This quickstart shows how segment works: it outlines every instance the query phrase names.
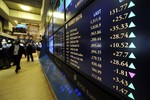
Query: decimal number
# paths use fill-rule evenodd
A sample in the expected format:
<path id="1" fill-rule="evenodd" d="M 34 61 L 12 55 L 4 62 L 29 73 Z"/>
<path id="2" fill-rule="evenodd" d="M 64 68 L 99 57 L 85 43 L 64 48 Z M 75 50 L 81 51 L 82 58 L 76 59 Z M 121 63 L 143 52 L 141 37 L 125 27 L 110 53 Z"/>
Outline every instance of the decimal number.
<path id="1" fill-rule="evenodd" d="M 114 43 L 110 45 L 110 47 L 117 48 L 128 48 L 129 46 L 128 42 L 123 42 L 119 43 Z"/>
<path id="2" fill-rule="evenodd" d="M 118 31 L 126 29 L 129 27 L 128 23 L 123 23 L 125 24 L 117 25 L 116 25 L 111 28 L 110 27 L 110 31 Z"/>
<path id="3" fill-rule="evenodd" d="M 119 7 L 115 8 L 110 11 L 110 15 L 113 15 L 127 9 L 128 3 L 126 3 L 124 4 Z"/>
<path id="4" fill-rule="evenodd" d="M 98 56 L 91 56 L 91 59 L 94 60 L 98 61 L 102 61 L 102 58 Z"/>
<path id="5" fill-rule="evenodd" d="M 93 73 L 92 74 L 91 76 L 95 79 L 99 81 L 102 81 L 102 78 L 99 76 Z"/>
<path id="6" fill-rule="evenodd" d="M 124 67 L 128 67 L 128 61 L 122 61 L 114 59 L 111 61 L 109 62 L 112 63 L 114 65 L 123 66 Z"/>
<path id="7" fill-rule="evenodd" d="M 91 42 L 94 42 L 101 41 L 101 37 L 93 37 L 92 39 L 91 37 Z"/>
<path id="8" fill-rule="evenodd" d="M 114 56 L 121 57 L 127 57 L 129 53 L 129 52 L 115 51 L 117 52 L 113 53 Z"/>
<path id="9" fill-rule="evenodd" d="M 125 76 L 127 77 L 128 75 L 128 71 L 117 69 L 113 71 L 115 72 L 115 73 L 120 75 Z"/>
<path id="10" fill-rule="evenodd" d="M 122 33 L 114 34 L 109 38 L 112 39 L 118 39 L 129 38 L 128 32 L 124 32 Z"/>
<path id="11" fill-rule="evenodd" d="M 90 21 L 90 24 L 93 24 L 101 20 L 101 16 L 98 17 Z"/>
<path id="12" fill-rule="evenodd" d="M 116 85 L 114 85 L 113 88 L 114 89 L 119 92 L 125 95 L 128 94 L 128 90 L 125 89 Z"/>
<path id="13" fill-rule="evenodd" d="M 129 85 L 127 80 L 119 78 L 120 77 L 113 77 L 113 80 L 116 82 L 125 86 L 128 86 Z"/>
<path id="14" fill-rule="evenodd" d="M 113 22 L 116 22 L 126 19 L 128 15 L 128 13 L 124 13 L 123 15 L 116 16 L 114 20 L 113 18 Z"/>

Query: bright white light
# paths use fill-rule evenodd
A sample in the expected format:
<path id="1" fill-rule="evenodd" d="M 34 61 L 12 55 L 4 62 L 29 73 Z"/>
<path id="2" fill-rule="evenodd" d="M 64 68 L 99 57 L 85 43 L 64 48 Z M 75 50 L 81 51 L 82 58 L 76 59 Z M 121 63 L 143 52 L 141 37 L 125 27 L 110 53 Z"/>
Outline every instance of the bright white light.
<path id="1" fill-rule="evenodd" d="M 23 10 L 28 11 L 30 11 L 30 8 L 27 6 L 21 5 L 23 6 L 20 6 Z"/>
<path id="2" fill-rule="evenodd" d="M 64 19 L 64 14 L 59 12 L 53 12 L 53 15 L 52 12 L 48 12 L 48 16 L 52 17 L 52 14 L 54 18 L 59 19 Z"/>
<path id="3" fill-rule="evenodd" d="M 50 10 L 48 13 L 49 16 L 52 16 L 52 12 Z"/>
<path id="4" fill-rule="evenodd" d="M 54 12 L 53 15 L 54 18 L 63 19 L 64 19 L 64 14 L 59 12 Z M 52 16 L 52 12 L 48 12 L 48 15 L 51 16 Z"/>
<path id="5" fill-rule="evenodd" d="M 63 13 L 55 12 L 54 11 L 53 16 L 56 18 L 64 19 L 64 14 Z"/>

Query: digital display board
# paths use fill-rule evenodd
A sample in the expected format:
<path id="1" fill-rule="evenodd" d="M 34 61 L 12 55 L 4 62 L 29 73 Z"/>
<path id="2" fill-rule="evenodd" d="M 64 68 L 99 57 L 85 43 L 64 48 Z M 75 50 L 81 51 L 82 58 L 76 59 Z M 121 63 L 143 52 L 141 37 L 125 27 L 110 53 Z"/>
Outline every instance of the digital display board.
<path id="1" fill-rule="evenodd" d="M 95 0 L 87 7 L 83 11 L 77 15 L 67 23 L 66 28 L 66 63 L 75 69 L 91 77 L 96 83 L 101 84 L 109 88 L 119 94 L 130 100 L 141 100 L 149 98 L 149 88 L 148 90 L 149 84 L 148 76 L 149 67 L 148 69 L 150 55 L 149 50 L 150 52 L 150 45 L 149 43 L 150 39 L 149 28 L 148 28 L 150 20 L 150 14 L 147 14 L 149 8 L 147 2 L 140 0 L 141 1 L 129 0 Z"/>
<path id="2" fill-rule="evenodd" d="M 62 28 L 55 33 L 54 36 L 54 55 L 60 59 L 64 61 L 65 59 L 65 42 L 64 37 L 65 39 L 64 32 L 64 27 Z"/>
<path id="3" fill-rule="evenodd" d="M 66 0 L 66 8 L 65 6 L 66 10 L 66 18 L 67 20 L 71 18 L 75 13 L 81 9 L 82 6 L 83 8 L 83 4 L 84 6 L 87 2 L 88 1 L 92 1 L 90 0 Z"/>
<path id="4" fill-rule="evenodd" d="M 49 52 L 53 54 L 54 50 L 52 49 L 54 49 L 53 42 L 53 37 L 54 39 L 53 35 L 49 37 Z"/>

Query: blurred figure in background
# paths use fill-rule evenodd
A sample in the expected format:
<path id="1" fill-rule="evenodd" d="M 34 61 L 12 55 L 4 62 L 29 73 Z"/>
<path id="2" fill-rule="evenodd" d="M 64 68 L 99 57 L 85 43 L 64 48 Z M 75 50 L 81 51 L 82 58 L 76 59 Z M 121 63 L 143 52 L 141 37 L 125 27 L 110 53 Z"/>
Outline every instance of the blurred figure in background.
<path id="1" fill-rule="evenodd" d="M 5 66 L 3 67 L 8 68 L 12 66 L 10 64 L 11 60 L 11 55 L 10 54 L 8 45 L 6 41 L 5 41 L 3 42 L 2 43 L 2 48 L 3 54 L 1 55 Z"/>
<path id="2" fill-rule="evenodd" d="M 26 49 L 27 57 L 27 61 L 30 61 L 30 57 L 33 63 L 33 60 L 34 62 L 33 55 L 32 54 L 34 49 L 31 43 L 29 43 L 31 42 L 27 43 Z"/>
<path id="3" fill-rule="evenodd" d="M 22 69 L 21 68 L 20 63 L 21 57 L 22 59 L 22 54 L 26 54 L 25 53 L 24 47 L 20 45 L 20 41 L 19 40 L 15 40 L 15 44 L 10 47 L 10 52 L 12 56 L 12 58 L 16 66 L 16 68 L 15 72 L 18 73 L 18 70 Z"/>
<path id="4" fill-rule="evenodd" d="M 4 64 L 3 61 L 3 49 L 2 44 L 0 39 L 0 69 L 2 69 Z"/>
<path id="5" fill-rule="evenodd" d="M 39 42 L 37 46 L 37 51 L 40 51 L 42 47 L 42 44 Z"/>

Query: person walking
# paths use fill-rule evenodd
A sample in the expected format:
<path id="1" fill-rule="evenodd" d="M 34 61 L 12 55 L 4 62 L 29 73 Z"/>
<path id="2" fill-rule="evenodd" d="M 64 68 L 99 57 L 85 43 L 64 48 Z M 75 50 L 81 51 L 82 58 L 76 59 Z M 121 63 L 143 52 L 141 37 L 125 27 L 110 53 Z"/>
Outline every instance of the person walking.
<path id="1" fill-rule="evenodd" d="M 31 43 L 28 43 L 26 49 L 27 57 L 27 61 L 30 61 L 30 57 L 33 63 L 33 61 L 34 61 L 32 53 L 33 53 L 33 47 Z"/>
<path id="2" fill-rule="evenodd" d="M 20 45 L 20 41 L 19 40 L 15 40 L 15 44 L 10 47 L 10 52 L 12 56 L 12 58 L 14 62 L 14 63 L 16 66 L 15 72 L 18 73 L 18 70 L 22 69 L 21 68 L 20 63 L 21 57 L 22 59 L 22 54 L 26 54 L 25 53 L 24 47 Z"/>

